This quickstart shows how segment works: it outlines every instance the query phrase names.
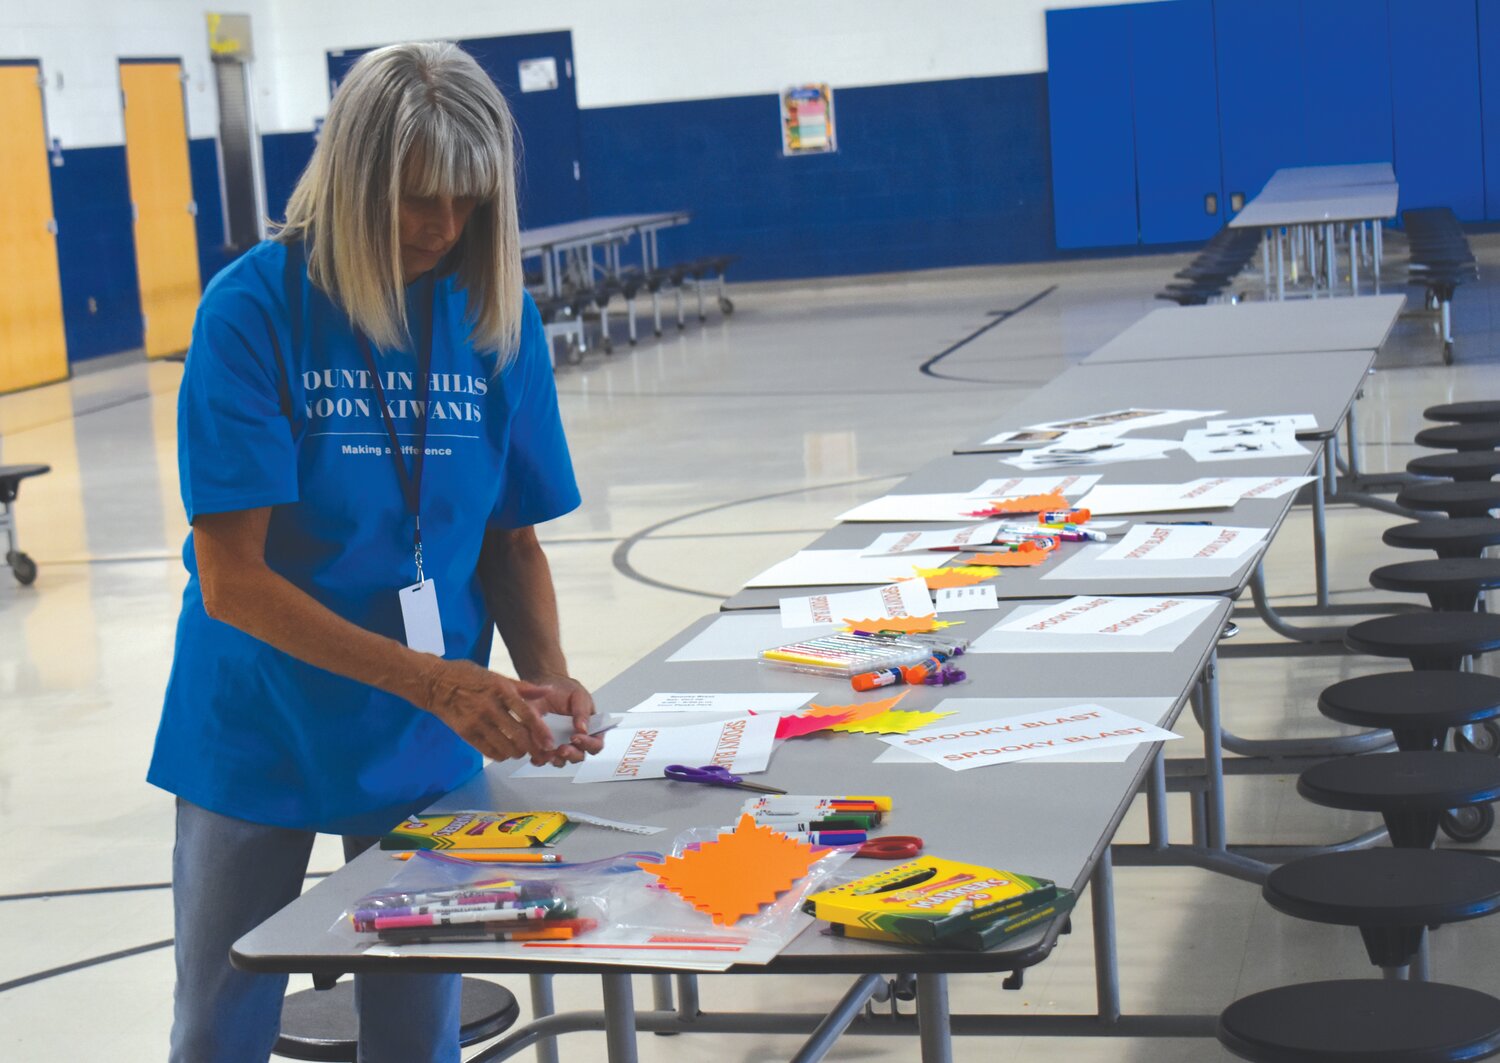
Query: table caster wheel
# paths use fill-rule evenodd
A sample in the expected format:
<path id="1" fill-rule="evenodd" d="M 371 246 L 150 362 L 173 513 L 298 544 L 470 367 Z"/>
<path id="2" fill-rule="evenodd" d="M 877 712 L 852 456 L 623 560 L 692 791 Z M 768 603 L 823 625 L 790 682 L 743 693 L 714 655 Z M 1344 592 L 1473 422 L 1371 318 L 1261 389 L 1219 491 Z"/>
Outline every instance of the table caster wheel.
<path id="1" fill-rule="evenodd" d="M 27 554 L 20 552 L 7 552 L 6 561 L 11 568 L 14 576 L 19 583 L 24 586 L 32 584 L 37 576 L 37 565 Z"/>
<path id="2" fill-rule="evenodd" d="M 1488 804 L 1457 809 L 1449 810 L 1441 814 L 1439 825 L 1444 834 L 1456 842 L 1468 844 L 1478 842 L 1488 834 L 1494 825 L 1495 817 L 1493 807 Z"/>
<path id="3" fill-rule="evenodd" d="M 1500 756 L 1500 724 L 1493 720 L 1486 720 L 1455 731 L 1453 740 L 1454 750 L 1462 752 L 1484 753 L 1493 756 Z"/>
<path id="4" fill-rule="evenodd" d="M 722 313 L 728 315 L 734 313 L 734 304 L 730 298 L 726 296 L 722 296 L 718 298 L 718 304 Z"/>

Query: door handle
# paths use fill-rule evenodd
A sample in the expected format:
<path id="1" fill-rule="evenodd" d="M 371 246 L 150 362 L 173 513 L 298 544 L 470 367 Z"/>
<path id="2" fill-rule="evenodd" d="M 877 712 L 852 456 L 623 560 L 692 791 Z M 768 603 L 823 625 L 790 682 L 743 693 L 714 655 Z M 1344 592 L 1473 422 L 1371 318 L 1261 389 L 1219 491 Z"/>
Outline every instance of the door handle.
<path id="1" fill-rule="evenodd" d="M 1204 205 L 1205 213 L 1209 215 L 1216 215 L 1218 212 L 1218 195 L 1215 193 L 1207 193 L 1204 198 Z"/>

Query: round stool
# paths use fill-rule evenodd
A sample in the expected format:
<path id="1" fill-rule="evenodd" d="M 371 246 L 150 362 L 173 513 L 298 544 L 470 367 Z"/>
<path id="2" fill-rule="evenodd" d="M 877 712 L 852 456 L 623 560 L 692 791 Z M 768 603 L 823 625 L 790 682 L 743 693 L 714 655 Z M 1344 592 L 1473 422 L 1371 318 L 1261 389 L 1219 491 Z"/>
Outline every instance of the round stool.
<path id="1" fill-rule="evenodd" d="M 1427 455 L 1409 460 L 1405 471 L 1417 475 L 1446 478 L 1457 481 L 1471 481 L 1492 479 L 1500 470 L 1500 453 L 1493 451 L 1459 451 Z"/>
<path id="2" fill-rule="evenodd" d="M 1500 559 L 1482 558 L 1456 558 L 1405 562 L 1383 566 L 1372 571 L 1369 577 L 1370 584 L 1377 589 L 1406 593 L 1425 593 L 1435 611 L 1470 612 L 1475 609 L 1480 593 L 1500 586 Z"/>
<path id="3" fill-rule="evenodd" d="M 1481 422 L 1468 424 L 1448 424 L 1420 430 L 1413 439 L 1418 445 L 1435 449 L 1461 451 L 1492 450 L 1500 445 L 1500 423 Z"/>
<path id="4" fill-rule="evenodd" d="M 1262 890 L 1265 900 L 1274 908 L 1296 918 L 1327 924 L 1359 927 L 1371 963 L 1391 973 L 1410 965 L 1418 952 L 1426 929 L 1488 915 L 1500 908 L 1500 865 L 1484 857 L 1453 851 L 1383 847 L 1321 854 L 1295 860 L 1271 870 Z"/>
<path id="5" fill-rule="evenodd" d="M 1416 521 L 1387 528 L 1382 535 L 1382 540 L 1386 545 L 1407 549 L 1431 549 L 1441 558 L 1478 558 L 1484 549 L 1500 544 L 1500 518 L 1484 517 L 1460 517 L 1447 519 L 1437 518 Z"/>
<path id="6" fill-rule="evenodd" d="M 1304 771 L 1297 782 L 1298 793 L 1311 802 L 1325 807 L 1381 813 L 1394 846 L 1406 848 L 1431 848 L 1442 816 L 1450 810 L 1487 805 L 1500 796 L 1500 760 L 1483 754 L 1431 751 L 1410 751 L 1346 757 L 1323 762 Z M 1492 809 L 1486 829 L 1494 822 Z"/>
<path id="7" fill-rule="evenodd" d="M 1355 652 L 1384 657 L 1407 658 L 1416 670 L 1458 670 L 1464 658 L 1500 648 L 1500 613 L 1405 613 L 1362 621 L 1347 628 L 1344 645 Z"/>
<path id="8" fill-rule="evenodd" d="M 1453 518 L 1489 516 L 1492 509 L 1500 508 L 1500 484 L 1488 481 L 1474 481 L 1456 482 L 1440 481 L 1408 486 L 1401 489 L 1396 498 L 1397 505 L 1409 509 L 1423 511 L 1440 511 Z"/>
<path id="9" fill-rule="evenodd" d="M 283 1000 L 281 1032 L 272 1050 L 274 1055 L 300 1060 L 354 1062 L 357 1058 L 358 1025 L 352 980 L 344 980 L 327 990 L 310 989 L 290 994 Z M 514 1024 L 519 1016 L 519 1006 L 513 994 L 503 987 L 484 980 L 466 977 L 461 980 L 460 1046 L 468 1046 L 494 1038 Z"/>
<path id="10" fill-rule="evenodd" d="M 1479 400 L 1436 405 L 1426 408 L 1423 412 L 1424 418 L 1432 421 L 1462 423 L 1491 422 L 1500 422 L 1500 401 L 1490 400 Z"/>
<path id="11" fill-rule="evenodd" d="M 1500 1001 L 1476 990 L 1431 982 L 1365 980 L 1342 980 L 1278 987 L 1233 1002 L 1219 1017 L 1217 1039 L 1230 1051 L 1253 1063 L 1451 1063 L 1489 1058 L 1500 1052 Z"/>
<path id="12" fill-rule="evenodd" d="M 1320 692 L 1317 709 L 1332 720 L 1361 727 L 1390 730 L 1401 750 L 1437 750 L 1443 747 L 1450 729 L 1479 723 L 1500 716 L 1500 677 L 1455 671 L 1412 671 L 1369 675 L 1339 682 Z"/>

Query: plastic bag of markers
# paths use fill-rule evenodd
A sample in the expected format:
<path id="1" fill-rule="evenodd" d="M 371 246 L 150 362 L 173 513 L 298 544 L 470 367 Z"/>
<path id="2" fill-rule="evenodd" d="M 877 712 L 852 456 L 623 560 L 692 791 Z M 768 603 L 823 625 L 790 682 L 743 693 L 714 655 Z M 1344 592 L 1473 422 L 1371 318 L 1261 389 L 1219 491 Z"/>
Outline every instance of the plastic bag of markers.
<path id="1" fill-rule="evenodd" d="M 368 945 L 437 944 L 482 941 L 572 940 L 608 926 L 627 896 L 647 884 L 638 863 L 661 858 L 657 852 L 633 852 L 585 863 L 568 864 L 516 863 L 481 863 L 418 850 L 398 868 L 386 885 L 359 898 L 331 929 L 334 934 Z"/>

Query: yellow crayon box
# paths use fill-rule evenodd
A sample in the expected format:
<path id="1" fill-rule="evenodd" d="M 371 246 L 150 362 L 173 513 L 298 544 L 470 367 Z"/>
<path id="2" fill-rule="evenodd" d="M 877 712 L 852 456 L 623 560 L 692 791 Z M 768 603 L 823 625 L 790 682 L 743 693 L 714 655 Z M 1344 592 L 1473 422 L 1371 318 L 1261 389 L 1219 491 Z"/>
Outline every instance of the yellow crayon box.
<path id="1" fill-rule="evenodd" d="M 434 850 L 438 851 L 534 848 L 544 846 L 559 835 L 569 823 L 566 814 L 553 811 L 502 812 L 467 811 L 413 816 L 382 837 L 381 850 Z"/>

